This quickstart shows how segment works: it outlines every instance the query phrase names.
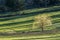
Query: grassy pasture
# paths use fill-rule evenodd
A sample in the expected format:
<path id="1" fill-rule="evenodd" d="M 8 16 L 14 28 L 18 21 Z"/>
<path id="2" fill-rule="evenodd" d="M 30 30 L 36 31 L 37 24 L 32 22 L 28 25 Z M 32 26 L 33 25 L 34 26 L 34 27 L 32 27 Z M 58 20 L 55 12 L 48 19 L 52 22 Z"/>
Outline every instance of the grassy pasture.
<path id="1" fill-rule="evenodd" d="M 11 31 L 16 32 L 29 31 L 36 31 L 40 31 L 40 29 L 35 29 L 33 30 L 32 27 L 34 21 L 34 17 L 38 15 L 45 14 L 51 17 L 52 19 L 53 25 L 46 28 L 44 29 L 47 30 L 54 30 L 52 29 L 56 30 L 55 29 L 59 31 L 60 31 L 59 28 L 60 30 L 60 6 L 53 6 L 55 7 L 43 8 L 39 8 L 26 10 L 15 12 L 8 12 L 4 14 L 5 13 L 1 13 L 0 16 L 0 34 L 2 31 L 2 33 L 6 32 L 4 33 L 8 32 L 7 33 Z M 47 34 L 42 35 L 37 33 L 37 35 L 28 34 L 24 35 L 23 34 L 21 38 L 21 33 L 20 35 L 12 36 L 13 35 L 7 36 L 8 35 L 4 36 L 0 36 L 0 40 L 60 40 L 60 33 L 52 34 L 47 35 Z M 23 14 L 24 11 L 24 16 Z"/>

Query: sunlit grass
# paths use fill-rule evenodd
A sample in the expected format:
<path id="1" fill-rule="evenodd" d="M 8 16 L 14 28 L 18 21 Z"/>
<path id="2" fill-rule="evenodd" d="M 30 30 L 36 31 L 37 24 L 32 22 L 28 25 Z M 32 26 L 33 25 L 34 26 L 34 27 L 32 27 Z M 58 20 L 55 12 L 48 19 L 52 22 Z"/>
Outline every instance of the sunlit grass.
<path id="1" fill-rule="evenodd" d="M 30 39 L 29 40 L 33 39 L 31 40 L 38 40 L 36 39 L 43 40 L 56 40 L 60 39 L 60 34 L 54 34 L 52 35 L 42 35 L 32 36 L 34 35 L 30 36 L 31 35 L 27 36 L 25 36 L 19 37 L 21 36 L 17 37 L 19 36 L 15 37 L 11 37 L 13 36 L 7 37 L 2 37 L 4 36 L 0 37 L 0 39 L 5 40 L 7 39 L 12 40 L 24 40 L 22 39 L 26 40 Z"/>
<path id="2" fill-rule="evenodd" d="M 0 24 L 4 24 L 9 23 L 19 22 L 31 20 L 34 18 L 32 17 L 28 17 L 26 18 L 20 18 L 11 20 L 0 22 Z"/>
<path id="3" fill-rule="evenodd" d="M 13 17 L 0 18 L 0 20 L 3 20 L 3 21 L 0 21 L 0 32 L 7 32 L 7 33 L 12 30 L 12 31 L 16 31 L 16 32 L 19 31 L 20 32 L 20 31 L 40 31 L 40 29 L 38 30 L 37 29 L 32 30 L 32 26 L 34 21 L 33 21 L 35 16 L 37 16 L 37 15 L 41 15 L 41 14 L 38 14 L 38 12 L 40 12 L 40 11 L 44 11 L 44 10 L 51 10 L 60 7 L 60 6 L 49 7 L 49 8 L 36 8 L 36 9 L 29 9 L 29 10 L 18 11 L 18 12 L 8 12 L 6 14 L 0 14 L 0 16 L 7 16 L 7 15 L 16 15 L 16 14 L 22 14 L 24 12 L 25 14 L 31 14 L 37 12 L 37 15 L 36 14 L 32 15 L 32 16 L 26 15 L 27 17 L 21 17 L 21 16 L 13 16 Z M 8 36 L 2 36 L 2 37 L 0 36 L 0 40 L 60 40 L 60 34 L 57 33 L 57 34 L 54 35 L 54 34 L 46 35 L 46 34 L 45 35 L 39 35 L 37 34 L 37 35 L 29 35 L 27 34 L 26 36 L 22 36 L 21 38 L 20 35 L 19 36 L 17 35 L 17 36 L 13 36 L 12 35 L 9 37 Z M 60 21 L 60 17 L 58 17 L 56 15 L 60 15 L 60 11 L 55 11 L 55 12 L 47 12 L 47 13 L 42 13 L 45 14 L 49 16 L 52 18 L 53 22 L 57 22 L 53 24 L 53 25 L 48 27 L 48 28 L 45 28 L 45 30 L 52 30 L 52 29 L 55 29 L 56 27 L 60 27 L 60 23 L 58 23 Z M 8 18 L 11 18 L 8 20 Z M 54 17 L 55 15 L 56 17 Z M 13 18 L 15 18 L 13 19 Z M 28 17 L 29 16 L 29 17 Z M 52 16 L 53 16 L 53 17 Z M 54 18 L 53 17 L 54 17 Z M 28 36 L 27 35 L 28 35 Z"/>

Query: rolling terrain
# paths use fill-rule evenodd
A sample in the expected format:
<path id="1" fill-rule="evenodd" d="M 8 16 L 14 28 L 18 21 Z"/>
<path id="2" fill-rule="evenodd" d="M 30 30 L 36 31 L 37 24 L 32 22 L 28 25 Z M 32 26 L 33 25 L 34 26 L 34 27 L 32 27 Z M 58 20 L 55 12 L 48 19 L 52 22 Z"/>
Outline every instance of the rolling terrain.
<path id="1" fill-rule="evenodd" d="M 59 31 L 60 27 L 60 6 L 52 6 L 54 7 L 42 8 L 38 8 L 26 10 L 14 12 L 12 12 L 0 13 L 0 36 L 1 34 L 0 39 L 1 40 L 9 40 L 7 39 L 12 40 L 60 40 L 60 29 Z M 32 29 L 32 26 L 34 21 L 34 17 L 38 15 L 42 15 L 40 14 L 45 14 L 51 17 L 52 19 L 52 21 L 53 25 L 46 28 L 45 31 L 46 32 L 39 32 L 42 30 L 38 29 Z M 56 32 L 53 31 L 57 30 L 56 31 Z"/>

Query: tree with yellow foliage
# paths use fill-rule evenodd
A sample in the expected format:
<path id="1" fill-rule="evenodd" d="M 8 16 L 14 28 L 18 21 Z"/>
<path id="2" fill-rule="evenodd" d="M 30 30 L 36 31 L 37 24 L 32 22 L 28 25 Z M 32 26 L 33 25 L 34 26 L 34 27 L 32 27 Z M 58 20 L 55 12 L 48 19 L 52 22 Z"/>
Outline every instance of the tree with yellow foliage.
<path id="1" fill-rule="evenodd" d="M 44 31 L 44 27 L 52 25 L 52 21 L 50 16 L 49 18 L 49 16 L 45 14 L 41 14 L 41 15 L 36 16 L 34 20 L 33 27 L 34 28 L 41 28 L 42 32 Z"/>

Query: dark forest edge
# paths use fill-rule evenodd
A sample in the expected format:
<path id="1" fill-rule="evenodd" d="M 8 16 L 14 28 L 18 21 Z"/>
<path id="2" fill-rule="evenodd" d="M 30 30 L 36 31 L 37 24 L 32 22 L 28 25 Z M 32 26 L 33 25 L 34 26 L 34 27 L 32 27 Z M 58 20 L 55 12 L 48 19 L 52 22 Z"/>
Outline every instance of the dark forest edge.
<path id="1" fill-rule="evenodd" d="M 39 7 L 44 8 L 46 8 L 52 6 L 60 6 L 60 1 L 58 0 L 6 0 L 5 3 L 5 5 L 0 6 L 0 12 L 9 11 L 18 11 L 27 9 L 36 8 L 41 8 Z"/>

